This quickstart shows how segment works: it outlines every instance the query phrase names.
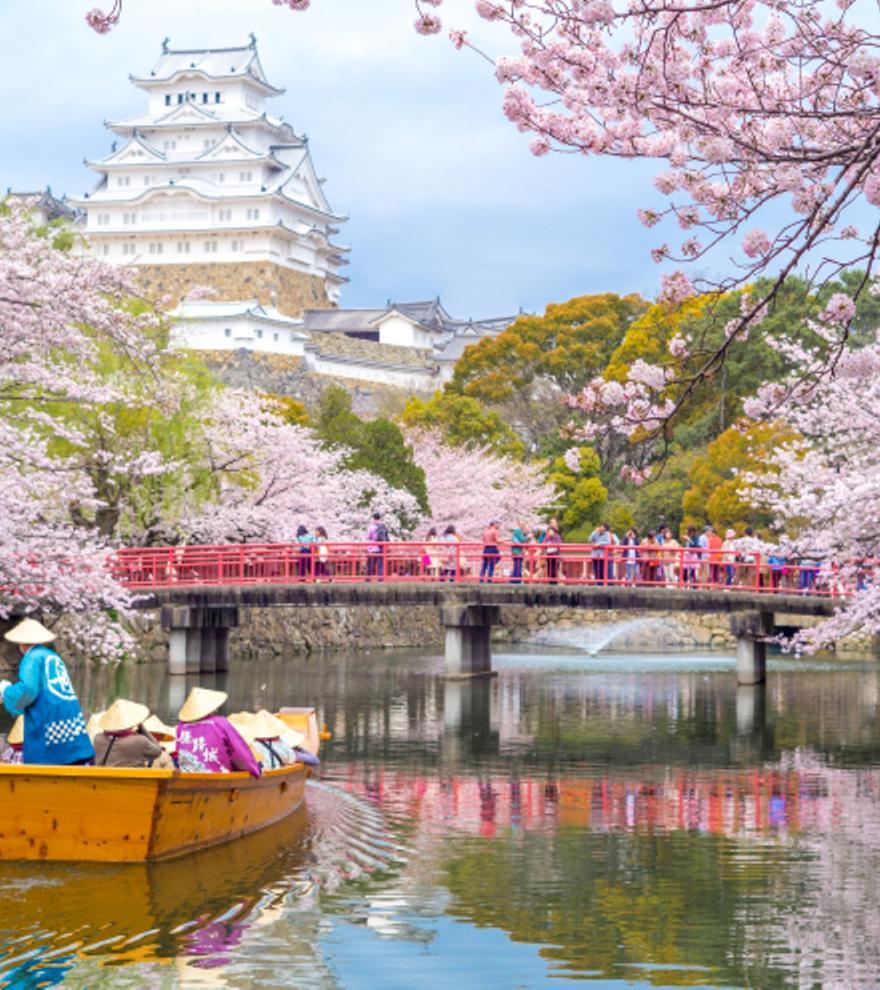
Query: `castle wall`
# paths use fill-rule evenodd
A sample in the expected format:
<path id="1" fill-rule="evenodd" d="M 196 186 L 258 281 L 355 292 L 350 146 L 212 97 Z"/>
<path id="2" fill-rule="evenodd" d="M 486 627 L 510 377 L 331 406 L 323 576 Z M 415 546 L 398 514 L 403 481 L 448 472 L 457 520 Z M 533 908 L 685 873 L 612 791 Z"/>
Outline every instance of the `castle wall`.
<path id="1" fill-rule="evenodd" d="M 263 305 L 273 305 L 284 314 L 293 317 L 300 317 L 304 308 L 333 308 L 326 295 L 324 280 L 317 276 L 300 272 L 269 262 L 243 262 L 234 264 L 211 263 L 167 264 L 157 265 L 141 264 L 136 267 L 137 282 L 144 295 L 165 309 L 173 309 L 195 286 L 214 289 L 211 299 L 218 301 L 238 301 L 256 299 Z"/>

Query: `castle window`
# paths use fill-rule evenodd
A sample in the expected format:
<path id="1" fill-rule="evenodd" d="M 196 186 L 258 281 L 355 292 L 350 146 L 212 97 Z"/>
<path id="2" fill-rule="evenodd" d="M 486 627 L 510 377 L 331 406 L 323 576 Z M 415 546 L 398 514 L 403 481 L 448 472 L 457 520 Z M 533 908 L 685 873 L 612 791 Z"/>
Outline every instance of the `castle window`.
<path id="1" fill-rule="evenodd" d="M 150 184 L 150 177 L 148 176 L 144 176 L 144 183 L 143 181 L 144 186 L 149 186 Z"/>
<path id="2" fill-rule="evenodd" d="M 177 95 L 177 101 L 178 105 L 182 105 L 184 98 L 184 94 L 180 93 L 178 94 Z"/>
<path id="3" fill-rule="evenodd" d="M 247 219 L 252 220 L 250 219 L 257 220 L 260 218 L 260 208 L 247 209 Z"/>
<path id="4" fill-rule="evenodd" d="M 206 253 L 216 253 L 218 248 L 218 243 L 215 239 L 214 241 L 208 241 L 204 242 L 204 249 Z"/>
<path id="5" fill-rule="evenodd" d="M 110 252 L 110 247 L 108 244 L 104 244 L 103 246 L 102 244 L 102 253 L 104 256 L 108 256 Z"/>
<path id="6" fill-rule="evenodd" d="M 163 253 L 163 244 L 160 242 L 149 242 L 149 254 L 160 255 Z"/>
<path id="7" fill-rule="evenodd" d="M 246 172 L 241 172 L 239 176 L 240 182 L 248 182 L 252 181 L 252 172 L 248 171 Z"/>
<path id="8" fill-rule="evenodd" d="M 274 342 L 278 342 L 279 338 L 279 334 L 274 332 L 273 337 Z"/>
<path id="9" fill-rule="evenodd" d="M 172 103 L 172 99 L 171 94 L 166 94 L 164 100 L 165 98 L 165 105 L 169 107 Z"/>
<path id="10" fill-rule="evenodd" d="M 206 105 L 209 101 L 209 95 L 207 92 L 203 92 L 202 95 L 202 103 Z"/>
<path id="11" fill-rule="evenodd" d="M 237 240 L 231 240 L 231 252 L 238 252 L 240 249 L 240 242 Z"/>
<path id="12" fill-rule="evenodd" d="M 123 223 L 126 225 L 132 225 L 136 223 L 137 217 L 136 213 L 123 213 Z"/>
<path id="13" fill-rule="evenodd" d="M 264 332 L 260 329 L 255 329 L 254 334 L 255 332 L 255 337 L 258 339 L 262 339 L 263 333 Z"/>
<path id="14" fill-rule="evenodd" d="M 231 209 L 220 209 L 219 212 L 219 219 L 221 222 L 226 221 L 231 221 L 232 215 Z"/>
<path id="15" fill-rule="evenodd" d="M 177 242 L 177 252 L 180 254 L 186 254 L 190 253 L 190 242 L 186 241 L 181 242 Z"/>
<path id="16" fill-rule="evenodd" d="M 134 255 L 136 252 L 136 245 L 133 243 L 124 243 L 122 247 L 122 251 L 123 255 L 130 256 Z"/>
<path id="17" fill-rule="evenodd" d="M 215 92 L 214 96 L 214 100 L 215 104 L 219 104 L 221 101 L 221 93 L 219 92 Z"/>
<path id="18" fill-rule="evenodd" d="M 224 336 L 228 338 L 232 336 L 232 333 L 231 328 L 225 328 L 224 332 Z"/>

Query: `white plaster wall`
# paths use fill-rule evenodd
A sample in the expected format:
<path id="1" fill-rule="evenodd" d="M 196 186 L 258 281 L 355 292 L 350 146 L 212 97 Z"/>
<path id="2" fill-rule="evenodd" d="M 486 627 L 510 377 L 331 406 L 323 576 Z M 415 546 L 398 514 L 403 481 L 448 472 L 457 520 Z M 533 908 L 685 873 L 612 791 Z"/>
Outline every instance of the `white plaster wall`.
<path id="1" fill-rule="evenodd" d="M 415 348 L 430 348 L 433 343 L 433 337 L 402 316 L 392 314 L 379 324 L 379 342 L 395 346 Z"/>
<path id="2" fill-rule="evenodd" d="M 303 356 L 305 342 L 297 337 L 293 340 L 290 339 L 291 328 L 265 321 L 258 321 L 239 316 L 230 318 L 211 318 L 200 320 L 186 320 L 174 325 L 173 338 L 175 345 L 183 348 L 199 350 L 236 350 L 242 348 L 255 351 L 296 356 Z"/>
<path id="3" fill-rule="evenodd" d="M 402 370 L 384 367 L 374 367 L 336 360 L 331 356 L 306 352 L 306 366 L 315 373 L 332 377 L 354 379 L 392 386 L 397 388 L 424 391 L 436 388 L 438 378 L 426 370 L 421 372 L 418 368 Z"/>

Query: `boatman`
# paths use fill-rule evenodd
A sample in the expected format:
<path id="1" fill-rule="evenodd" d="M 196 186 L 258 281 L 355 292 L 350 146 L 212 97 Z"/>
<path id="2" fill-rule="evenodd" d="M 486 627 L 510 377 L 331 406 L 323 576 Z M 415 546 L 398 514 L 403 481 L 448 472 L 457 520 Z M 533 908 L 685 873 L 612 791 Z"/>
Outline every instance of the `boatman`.
<path id="1" fill-rule="evenodd" d="M 0 697 L 7 711 L 14 716 L 24 715 L 23 764 L 68 765 L 92 763 L 94 750 L 86 728 L 86 724 L 65 663 L 57 653 L 47 645 L 55 639 L 54 634 L 34 619 L 25 619 L 4 635 L 6 640 L 17 644 L 22 655 L 16 683 L 0 680 Z"/>

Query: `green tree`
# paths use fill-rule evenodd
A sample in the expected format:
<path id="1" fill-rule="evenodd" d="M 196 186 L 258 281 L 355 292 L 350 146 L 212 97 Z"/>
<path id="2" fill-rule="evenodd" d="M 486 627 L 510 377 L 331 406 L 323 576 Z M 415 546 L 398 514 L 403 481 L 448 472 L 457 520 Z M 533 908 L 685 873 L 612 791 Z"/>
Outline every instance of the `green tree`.
<path id="1" fill-rule="evenodd" d="M 525 446 L 514 430 L 507 424 L 497 412 L 491 410 L 479 399 L 466 395 L 438 391 L 428 401 L 415 396 L 409 398 L 399 420 L 406 428 L 417 428 L 440 431 L 445 440 L 452 445 L 487 447 L 499 453 L 522 459 L 525 453 Z"/>
<path id="2" fill-rule="evenodd" d="M 591 447 L 579 447 L 577 455 L 577 469 L 571 468 L 564 457 L 554 459 L 547 479 L 554 487 L 557 493 L 559 506 L 557 513 L 565 539 L 569 542 L 580 543 L 587 542 L 589 534 L 600 520 L 607 497 L 607 491 L 599 477 L 600 462 L 597 453 Z"/>
<path id="3" fill-rule="evenodd" d="M 407 445 L 399 427 L 390 420 L 382 418 L 369 421 L 362 420 L 353 412 L 350 395 L 343 387 L 333 385 L 326 389 L 320 398 L 314 419 L 314 428 L 323 445 L 329 448 L 346 448 L 349 452 L 343 465 L 353 470 L 364 469 L 380 477 L 394 487 L 408 491 L 417 499 L 422 510 L 428 512 L 427 492 L 424 472 L 414 461 L 411 447 Z"/>
<path id="4" fill-rule="evenodd" d="M 552 456 L 568 446 L 559 438 L 559 428 L 570 418 L 561 398 L 567 393 L 578 390 L 594 376 L 602 374 L 612 353 L 623 338 L 630 324 L 648 306 L 640 297 L 633 295 L 623 297 L 608 293 L 579 297 L 560 304 L 549 304 L 543 316 L 523 316 L 499 335 L 485 338 L 473 347 L 467 348 L 457 363 L 446 393 L 470 396 L 481 401 L 498 412 L 538 456 Z"/>

